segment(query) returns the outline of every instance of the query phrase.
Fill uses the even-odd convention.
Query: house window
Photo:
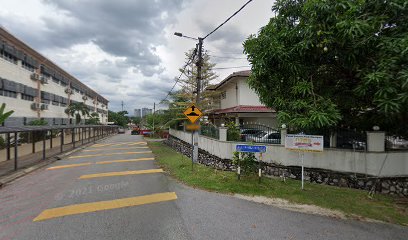
[[[226,91],[223,91],[221,94],[221,99],[226,99]]]

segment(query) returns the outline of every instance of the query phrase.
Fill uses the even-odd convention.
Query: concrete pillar
[[[227,141],[227,129],[229,128],[225,127],[219,127],[219,140],[222,141]]]
[[[331,132],[330,137],[330,148],[336,148],[337,146],[337,132]]]
[[[240,125],[240,121],[239,116],[236,116],[235,119],[235,125],[238,126]]]
[[[287,128],[281,128],[281,145],[285,145],[285,141],[287,133]]]
[[[368,131],[367,134],[367,150],[370,152],[384,152],[385,150],[385,132],[381,131]]]

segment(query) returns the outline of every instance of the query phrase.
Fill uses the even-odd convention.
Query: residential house
[[[250,75],[251,71],[246,71],[234,72],[218,84],[207,88],[206,91],[218,91],[219,93],[213,101],[214,108],[206,112],[209,120],[218,126],[227,121],[235,121],[237,124],[242,125],[246,123],[256,123],[268,126],[273,128],[278,127],[278,123],[275,110],[267,107],[260,102],[259,97],[254,90],[249,87],[247,80]]]

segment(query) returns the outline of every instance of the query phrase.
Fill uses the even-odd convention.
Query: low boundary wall
[[[312,182],[337,186],[369,190],[374,187],[376,191],[386,194],[396,194],[402,196],[408,197],[408,152],[390,152],[384,153],[356,152],[344,150],[330,149],[325,149],[324,153],[309,153],[304,155],[305,171],[305,180]],[[268,175],[275,176],[284,176],[296,179],[301,179],[301,164],[298,158],[298,153],[286,150],[282,145],[270,145],[266,144],[267,148],[267,152],[264,156],[263,172]],[[229,171],[236,170],[231,160],[237,142],[225,142],[203,136],[199,137],[199,162],[206,165]],[[169,138],[166,144],[187,156],[191,156],[191,145],[187,142],[191,141],[191,133],[171,129]],[[383,162],[384,164],[380,176],[379,174]]]

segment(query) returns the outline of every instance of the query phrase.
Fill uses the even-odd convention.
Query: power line
[[[228,69],[241,68],[249,68],[252,66],[235,66],[231,67],[226,67],[212,68],[214,70]]]
[[[248,1],[237,11],[232,15],[216,28],[205,36],[203,39],[203,40],[205,39],[216,31],[220,28],[232,18],[236,15],[251,2],[254,0],[250,0]]]
[[[167,94],[166,97],[161,100],[159,104],[165,101],[174,89],[175,87],[179,82],[182,76],[185,71],[187,66],[191,64],[194,60],[195,56],[197,52],[197,47],[196,50],[195,48],[191,57],[190,57],[188,61],[183,67],[183,69],[177,79],[176,79],[174,84],[171,89]]]
[[[232,57],[217,56],[215,55],[207,55],[214,58],[230,59],[248,59],[246,58]]]

